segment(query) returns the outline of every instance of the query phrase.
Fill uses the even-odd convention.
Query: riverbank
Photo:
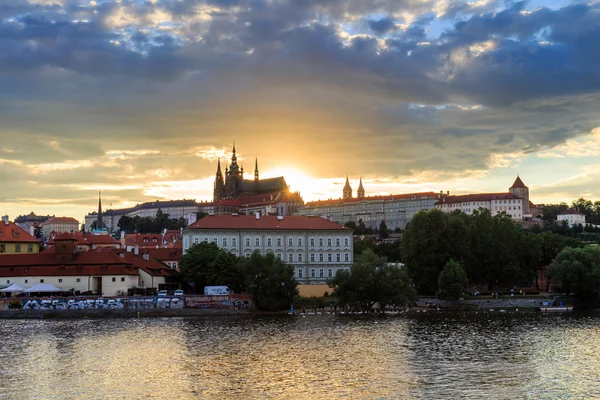
[[[177,309],[157,309],[135,310],[104,310],[100,309],[78,310],[0,310],[0,319],[83,319],[128,318],[147,318],[180,317],[215,316],[240,315],[251,315],[256,313],[256,310],[224,309],[202,309],[181,308]]]

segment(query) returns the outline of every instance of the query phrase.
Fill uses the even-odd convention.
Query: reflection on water
[[[600,398],[600,318],[596,315],[498,315],[433,313],[389,318],[330,316],[232,317],[90,320],[0,320],[0,356],[4,361],[0,366],[0,399],[75,399],[158,398],[179,399],[202,398],[280,398],[303,399],[346,398],[490,398],[505,399]]]

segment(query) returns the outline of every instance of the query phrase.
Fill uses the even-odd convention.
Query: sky
[[[341,0],[0,0],[0,214],[13,218],[30,212],[82,218],[97,207],[98,191],[102,191],[104,208],[118,208],[158,199],[211,200],[217,158],[228,159],[233,141],[250,177],[257,156],[261,177],[282,175],[307,201],[339,197],[347,175],[355,190],[361,176],[368,195],[442,190],[457,194],[506,191],[518,174],[530,188],[530,198],[537,203],[571,202],[579,197],[600,200],[600,3],[552,1]]]

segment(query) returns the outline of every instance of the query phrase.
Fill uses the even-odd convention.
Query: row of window
[[[63,279],[62,278],[58,278],[58,283],[63,283]],[[81,282],[81,278],[76,278],[76,282],[79,283]],[[121,282],[125,282],[125,278],[123,277],[120,278]],[[44,283],[44,279],[39,279],[39,283]],[[116,278],[114,276],[112,279],[112,282],[116,282]],[[10,280],[6,280],[7,285],[8,284],[12,284]],[[28,283],[28,279],[25,279],[24,282],[26,284]]]
[[[521,206],[520,205],[518,206],[494,206],[494,210],[502,211],[511,210],[521,210]]]
[[[289,253],[287,259],[288,262],[302,262],[304,261],[303,257],[303,253]],[[342,262],[342,254],[337,252],[336,257],[336,262]],[[349,253],[344,253],[344,262],[350,262],[350,257]],[[310,253],[310,261],[315,263],[316,259],[315,253]],[[325,258],[323,253],[319,253],[318,258],[320,262],[324,262]],[[333,254],[327,254],[327,262],[333,262]],[[282,260],[282,254],[277,252],[276,257]],[[252,255],[250,253],[246,253],[244,257],[248,258]]]
[[[221,247],[227,247],[229,242],[227,237],[223,237],[221,240]],[[282,247],[282,238],[276,238],[275,242],[277,247]],[[273,242],[272,238],[266,238],[266,246],[273,246]],[[296,242],[298,247],[300,247],[304,244],[302,238],[297,238]],[[327,241],[327,246],[332,248],[334,241],[330,237]],[[248,247],[251,245],[251,238],[245,238],[245,246]],[[235,238],[231,238],[231,246],[237,246],[237,238],[233,237]],[[256,247],[260,247],[260,238],[256,237],[254,241]],[[335,239],[335,244],[337,247],[341,246],[341,241],[340,237]],[[317,242],[314,238],[310,238],[310,246],[314,247]],[[288,238],[288,246],[293,247],[294,243],[293,238]],[[325,242],[323,238],[318,239],[319,246],[323,247]],[[349,238],[344,238],[344,246],[349,247]],[[199,244],[200,240],[197,236],[194,239],[194,244]],[[218,245],[218,238],[214,237],[212,240],[212,242]],[[204,243],[208,242],[208,237],[204,237]]]
[[[15,244],[15,251],[16,253],[20,253],[21,251],[21,244]],[[4,244],[0,244],[0,253],[2,253],[6,252],[6,245]],[[27,245],[27,251],[28,253],[32,253],[33,251],[33,246],[34,245],[31,244]]]
[[[318,277],[321,278],[325,278],[325,270],[323,269],[319,269]],[[316,269],[311,269],[310,272],[310,278],[315,278],[317,277],[316,273]],[[299,278],[303,278],[304,271],[300,268],[297,272],[297,277]],[[327,273],[327,278],[332,278],[333,276],[333,270],[328,268]],[[336,275],[342,270],[343,269],[338,269],[337,271],[336,269]],[[344,269],[345,271],[349,271],[349,269]]]

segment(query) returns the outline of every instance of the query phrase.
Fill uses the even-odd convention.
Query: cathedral
[[[232,153],[231,164],[225,168],[225,175],[222,174],[221,165],[219,159],[217,168],[214,187],[213,198],[214,204],[224,199],[237,199],[244,196],[264,194],[278,192],[288,192],[289,189],[285,181],[284,177],[279,177],[259,180],[258,162],[256,158],[255,164],[254,179],[244,179],[244,169],[238,165],[237,160],[235,144],[234,142]]]

